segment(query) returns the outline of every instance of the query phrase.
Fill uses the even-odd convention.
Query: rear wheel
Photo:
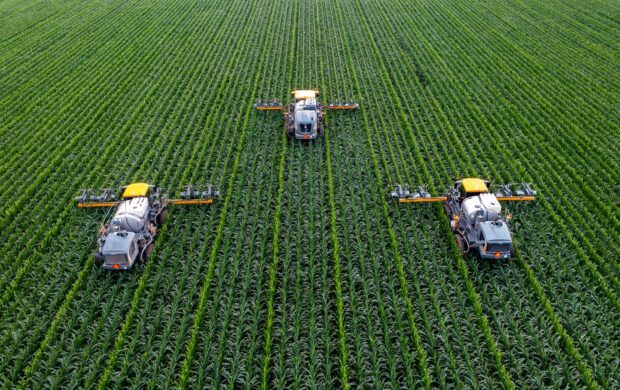
[[[324,135],[324,125],[321,121],[318,126],[318,135],[321,137],[325,136]]]
[[[452,220],[452,209],[450,205],[446,203],[443,206],[445,211],[447,215],[449,220]]]
[[[466,254],[467,252],[467,248],[466,244],[465,239],[461,234],[455,234],[455,236],[456,242],[462,254]]]
[[[294,121],[292,120],[292,116],[289,114],[285,114],[286,126],[286,132],[287,136],[293,136],[294,134]]]
[[[156,218],[156,222],[158,228],[159,227],[163,226],[167,212],[167,208],[164,206],[162,210],[159,213]]]
[[[95,253],[94,256],[94,263],[97,267],[101,267],[102,266],[104,262],[104,258],[102,254],[98,253]]]
[[[142,251],[140,261],[143,265],[147,265],[147,261],[150,256],[152,252],[154,247],[154,243],[151,243]]]

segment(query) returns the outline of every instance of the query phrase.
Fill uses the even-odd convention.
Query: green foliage
[[[620,173],[618,48],[617,5],[607,1],[458,2],[453,0],[411,1],[212,1],[160,0],[145,2],[67,0],[52,2],[18,0],[0,3],[0,179],[0,346],[0,387],[43,388],[378,388],[620,388],[620,261],[620,215],[617,180]],[[211,181],[220,184],[224,197],[211,208],[171,208],[148,265],[123,274],[105,272],[92,266],[93,239],[106,212],[75,210],[72,199],[81,187],[117,187],[136,180],[154,182],[174,196],[184,183]],[[529,181],[541,194],[531,205],[507,205],[516,251],[513,260],[497,265],[459,254],[441,207],[393,205],[385,194],[392,183],[428,184],[431,192],[441,193],[454,176],[492,177],[497,182]],[[261,97],[286,99],[294,88],[319,88],[323,102],[352,99],[361,104],[358,112],[327,112],[326,138],[303,144],[284,137],[282,115],[253,111],[252,100]]]

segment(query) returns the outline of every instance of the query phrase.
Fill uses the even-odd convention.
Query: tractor
[[[185,187],[180,199],[167,199],[160,188],[146,183],[134,183],[121,188],[121,199],[117,200],[117,192],[111,189],[104,189],[100,192],[89,189],[82,190],[80,195],[76,199],[78,208],[116,207],[113,217],[104,225],[100,228],[97,239],[98,249],[94,256],[96,265],[108,270],[130,270],[137,262],[145,264],[153,248],[155,236],[164,223],[168,205],[211,204],[219,194],[216,186],[206,185],[204,191],[196,190],[194,186],[189,185]]]
[[[507,201],[533,201],[536,197],[536,193],[528,183],[524,183],[501,185],[495,193],[491,193],[488,189],[489,181],[476,178],[467,178],[460,180],[456,180],[453,186],[444,196],[432,197],[424,187],[417,187],[414,191],[410,191],[407,185],[396,185],[390,195],[401,203],[424,203],[443,202],[446,213],[459,248],[463,254],[474,251],[483,259],[509,259],[513,251],[512,239],[508,223],[511,216],[503,216],[500,202]]]
[[[320,104],[317,98],[319,94],[319,90],[293,90],[292,94],[294,101],[288,105],[282,105],[279,101],[275,100],[270,102],[257,101],[254,106],[257,110],[264,111],[272,111],[276,110],[283,111],[286,125],[286,135],[300,140],[311,140],[324,136],[324,110],[355,110],[359,107],[357,103],[350,102],[344,103],[336,103],[324,105]]]

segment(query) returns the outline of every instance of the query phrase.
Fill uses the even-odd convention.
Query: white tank
[[[483,205],[488,211],[492,211],[498,214],[501,212],[501,205],[494,194],[490,193],[481,193],[479,196],[480,200]]]
[[[467,198],[462,203],[462,209],[464,213],[471,222],[475,221],[478,212],[482,210],[481,217],[481,221],[493,221],[497,219],[501,211],[501,206],[494,194],[488,193],[481,193],[481,194]]]
[[[123,201],[120,203],[109,227],[109,231],[127,231],[137,233],[144,231],[145,225],[147,221],[150,208],[147,197],[136,197]]]

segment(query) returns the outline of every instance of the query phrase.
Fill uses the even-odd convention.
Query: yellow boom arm
[[[498,196],[496,197],[498,201],[533,201],[537,198],[534,196]]]
[[[102,202],[82,203],[78,203],[77,206],[79,208],[89,208],[108,207],[112,207],[116,206],[121,203],[118,201],[115,201],[111,202]]]
[[[351,104],[332,104],[324,105],[323,108],[327,110],[355,110],[359,108],[359,106],[356,102]]]
[[[287,110],[288,107],[287,106],[277,105],[255,105],[256,109],[260,111],[270,111]]]
[[[447,201],[447,197],[443,196],[441,197],[428,197],[406,198],[399,198],[399,203],[428,203],[445,202]]]
[[[213,198],[209,198],[205,199],[171,199],[167,200],[168,205],[169,204],[176,205],[188,205],[207,204],[211,204],[215,201],[214,200]]]
[[[210,204],[214,204],[214,198],[208,198],[206,199],[171,199],[167,200],[167,204],[178,205],[189,205]],[[78,203],[77,206],[79,208],[88,208],[111,207],[117,206],[121,203],[117,201],[113,202],[102,202],[82,203]]]

